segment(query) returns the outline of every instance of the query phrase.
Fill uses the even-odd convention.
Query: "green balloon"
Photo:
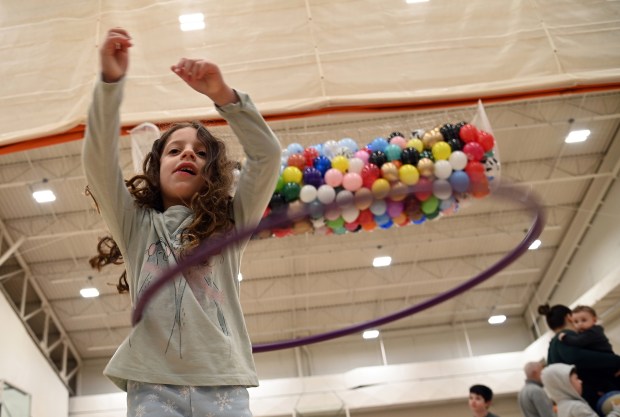
[[[388,160],[391,161],[400,160],[402,152],[401,148],[397,145],[391,144],[385,148],[384,152],[387,157]]]
[[[344,220],[341,216],[334,220],[328,220],[325,222],[328,227],[335,231],[337,229],[344,228]]]
[[[438,209],[439,205],[439,200],[433,195],[423,202],[422,202],[421,206],[422,210],[427,216],[428,218],[428,215],[433,213]]]
[[[283,185],[281,193],[284,197],[286,202],[290,202],[298,199],[301,188],[299,184],[291,182],[290,182]]]
[[[275,188],[275,192],[277,193],[281,192],[285,184],[285,183],[283,178],[281,174],[278,178],[277,183]]]

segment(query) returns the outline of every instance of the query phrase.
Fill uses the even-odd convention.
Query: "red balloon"
[[[318,149],[311,147],[307,148],[305,148],[303,152],[303,156],[305,159],[305,165],[309,167],[313,167],[314,158],[315,160],[319,155]]]
[[[361,171],[361,175],[363,183],[363,186],[370,189],[372,185],[381,175],[381,171],[379,167],[371,163],[364,166]]]
[[[479,133],[477,128],[473,125],[469,124],[465,124],[460,128],[459,132],[459,136],[463,142],[467,143],[476,141]]]
[[[489,133],[485,131],[479,131],[477,141],[483,148],[485,152],[489,151],[493,148],[495,144],[495,140],[493,136]]]
[[[303,171],[305,167],[306,163],[306,161],[305,157],[301,154],[292,154],[294,155],[290,155],[287,161],[287,165],[296,167]]]
[[[374,216],[370,210],[371,209],[366,209],[361,211],[357,219],[356,220],[359,224],[363,225],[370,222],[374,221]]]
[[[483,159],[484,155],[484,148],[479,143],[475,142],[470,142],[465,144],[463,148],[463,152],[467,155],[469,161],[479,161]]]
[[[420,177],[419,181],[418,181],[414,187],[414,194],[419,201],[424,201],[428,199],[432,194],[432,181],[425,177]]]
[[[485,167],[481,162],[477,161],[469,161],[465,167],[465,171],[470,178],[470,182],[479,180],[483,177],[485,177]]]

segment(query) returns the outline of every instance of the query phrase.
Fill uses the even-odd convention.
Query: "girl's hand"
[[[227,104],[236,102],[238,99],[236,93],[225,82],[218,66],[215,64],[206,60],[182,58],[177,64],[172,66],[171,70],[175,73],[192,88],[198,92],[207,95],[213,102],[219,106],[223,106]]]
[[[126,75],[129,62],[129,55],[128,50],[132,45],[130,36],[127,31],[121,28],[114,28],[109,30],[105,39],[100,48],[100,54],[102,78],[106,82],[117,82]]]

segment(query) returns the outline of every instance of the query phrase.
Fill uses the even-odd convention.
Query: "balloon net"
[[[365,123],[357,120],[355,127],[344,121],[340,126],[315,126],[310,130],[277,132],[290,143],[282,149],[280,177],[264,215],[292,210],[304,210],[308,215],[283,228],[263,230],[254,238],[281,237],[305,233],[326,234],[342,234],[419,224],[456,213],[465,202],[485,197],[499,184],[500,165],[496,141],[481,101],[475,108],[452,113],[438,112],[370,120]],[[327,132],[333,137],[322,142],[314,142],[322,133],[324,139]],[[337,139],[332,139],[340,130],[343,134]]]

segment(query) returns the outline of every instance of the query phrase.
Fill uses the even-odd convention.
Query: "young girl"
[[[278,141],[247,95],[233,90],[226,84],[217,66],[205,60],[182,59],[171,68],[184,82],[213,101],[242,144],[247,157],[234,198],[229,198],[234,163],[227,158],[224,144],[198,123],[175,125],[154,143],[144,162],[144,174],[125,182],[118,164],[119,111],[132,42],[127,31],[117,28],[109,31],[100,49],[101,79],[96,86],[89,114],[83,154],[83,161],[89,188],[112,235],[112,252],[120,253],[125,264],[128,287],[133,304],[161,271],[176,263],[202,241],[213,236],[257,225],[274,189],[279,172],[281,150]],[[258,385],[249,339],[241,311],[237,275],[247,240],[222,249],[220,253],[184,274],[177,277],[158,294],[144,312],[144,316],[117,350],[103,372],[120,388],[127,391],[128,416],[159,415],[185,416],[189,415],[250,416],[247,387]]]

